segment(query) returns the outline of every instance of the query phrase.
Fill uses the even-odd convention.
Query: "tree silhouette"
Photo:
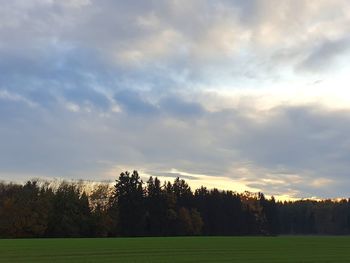
[[[184,180],[177,178],[172,182],[161,183],[157,177],[150,177],[145,186],[136,170],[131,173],[126,171],[120,174],[113,188],[106,184],[101,184],[87,192],[83,181],[78,184],[65,182],[57,185],[46,182],[30,181],[24,184],[0,183],[0,237],[5,238],[28,237],[94,237],[117,236],[167,236],[190,235],[261,235],[298,234],[346,235],[350,234],[350,199],[345,199],[340,201],[324,200],[320,201],[306,200],[301,200],[293,202],[277,202],[273,197],[267,198],[261,193],[256,194],[247,192],[240,194],[230,191],[210,190],[203,186],[193,192],[189,186]]]
[[[116,182],[115,189],[116,208],[118,209],[119,222],[120,234],[124,236],[140,236],[144,235],[144,230],[146,215],[144,200],[145,192],[144,194],[143,183],[139,176],[137,171],[133,171],[132,175],[128,172],[121,173],[119,178]]]

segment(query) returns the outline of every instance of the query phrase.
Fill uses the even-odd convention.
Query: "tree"
[[[166,192],[162,189],[160,181],[157,177],[155,179],[151,176],[147,182],[147,186],[146,207],[147,212],[146,215],[146,231],[147,235],[154,236],[161,236],[166,234],[167,205]]]
[[[113,213],[109,213],[110,211],[111,204],[110,200],[111,190],[110,186],[107,184],[98,184],[93,190],[89,196],[89,201],[92,211],[92,221],[93,221],[92,225],[94,236],[103,237],[110,236],[114,236],[118,234],[114,231],[117,229],[117,216],[113,217]]]
[[[276,235],[279,231],[279,218],[277,206],[275,200],[276,199],[272,196],[270,200],[267,200],[264,195],[264,194],[260,193],[259,196],[259,201],[260,205],[262,208],[262,215],[264,219],[262,222],[262,228],[263,234],[270,235]]]
[[[50,209],[50,204],[47,199],[51,192],[44,189],[38,186],[37,181],[28,181],[25,185],[21,186],[17,185],[9,185],[6,187],[2,187],[0,195],[0,236],[5,237],[42,237],[47,229],[48,210]]]
[[[126,172],[120,174],[120,178],[116,181],[114,197],[116,202],[114,207],[118,209],[118,213],[119,225],[121,235],[126,236],[140,236],[144,235],[145,223],[146,216],[144,202],[144,190],[142,186],[143,183],[139,176],[137,171],[134,171],[130,176],[130,173],[126,171]]]
[[[52,204],[52,208],[49,219],[49,223],[48,228],[46,234],[47,236],[62,237],[86,237],[91,235],[91,222],[92,218],[88,200],[86,193],[81,193],[76,185],[70,184],[63,182],[59,187],[53,197]]]
[[[158,178],[150,177],[145,187],[137,171],[131,173],[127,172],[121,173],[113,188],[106,184],[102,184],[96,187],[90,192],[85,192],[86,187],[85,182],[73,183],[64,182],[57,186],[51,183],[33,180],[24,184],[0,183],[0,237],[4,238],[27,237],[77,237],[120,236],[145,236],[208,235],[265,235],[288,234],[328,234],[337,235],[350,233],[350,200],[304,200],[284,202],[277,202],[272,196],[269,200],[261,193],[251,193],[247,192],[240,194],[231,191],[209,190],[204,187],[196,189],[194,195],[187,183],[179,178],[175,179],[173,183],[169,182],[161,184]]]

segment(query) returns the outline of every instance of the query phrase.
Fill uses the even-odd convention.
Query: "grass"
[[[293,263],[299,262],[308,263],[341,263],[350,262],[350,237],[169,237],[165,238],[120,238],[98,239],[22,239],[0,240],[0,262],[233,262],[248,263],[252,262],[267,263]]]

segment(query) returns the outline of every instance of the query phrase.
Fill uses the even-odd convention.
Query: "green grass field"
[[[252,262],[267,263],[277,262],[281,263],[288,262],[296,262],[335,263],[350,262],[350,237],[174,237],[172,238],[121,238],[99,239],[34,239],[0,240],[0,262],[233,262],[248,263]]]

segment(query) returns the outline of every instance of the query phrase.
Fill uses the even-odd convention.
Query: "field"
[[[173,237],[169,238],[121,238],[99,239],[34,239],[0,240],[0,262],[232,262],[249,263],[296,262],[335,263],[350,262],[350,237]]]

